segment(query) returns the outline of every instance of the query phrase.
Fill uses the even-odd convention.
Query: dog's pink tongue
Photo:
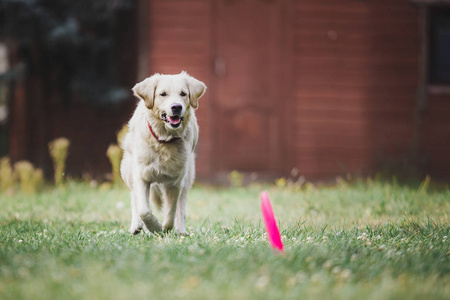
[[[174,125],[178,124],[179,122],[180,124],[181,119],[180,121],[180,117],[176,116],[172,117],[168,117],[170,123]]]

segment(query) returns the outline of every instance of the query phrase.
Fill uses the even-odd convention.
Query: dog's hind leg
[[[164,220],[163,223],[163,231],[167,232],[167,231],[171,230],[174,226],[175,215],[178,201],[180,196],[180,189],[178,186],[170,185],[165,185],[163,189],[164,200],[163,207]]]

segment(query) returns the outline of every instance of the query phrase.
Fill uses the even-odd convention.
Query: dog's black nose
[[[182,105],[177,103],[176,103],[172,105],[171,108],[173,114],[176,115],[180,115],[180,114],[182,110]]]

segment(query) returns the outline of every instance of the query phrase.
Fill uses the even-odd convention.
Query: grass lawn
[[[369,182],[341,183],[336,186],[319,188],[309,185],[300,190],[270,186],[255,185],[244,188],[217,188],[196,186],[189,195],[187,224],[190,232],[190,237],[182,237],[171,234],[161,237],[143,233],[132,237],[127,231],[130,219],[128,191],[124,188],[110,188],[92,187],[85,183],[71,182],[62,188],[49,189],[35,196],[27,196],[19,193],[12,196],[0,195],[0,299],[141,299],[319,299],[450,299],[450,253],[449,240],[450,188],[428,188],[424,186],[406,186],[369,180]],[[264,188],[268,190],[285,244],[285,255],[274,255],[267,242],[260,212],[259,192]]]

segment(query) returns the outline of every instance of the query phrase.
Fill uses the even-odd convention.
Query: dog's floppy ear
[[[154,104],[154,100],[155,92],[158,82],[161,76],[161,75],[157,73],[147,78],[141,82],[136,84],[132,89],[133,92],[136,97],[143,100],[147,108],[152,109]]]
[[[185,75],[189,91],[190,105],[195,109],[199,108],[198,107],[198,100],[205,92],[207,88],[205,84],[202,82],[192,77],[185,72],[181,73]]]

